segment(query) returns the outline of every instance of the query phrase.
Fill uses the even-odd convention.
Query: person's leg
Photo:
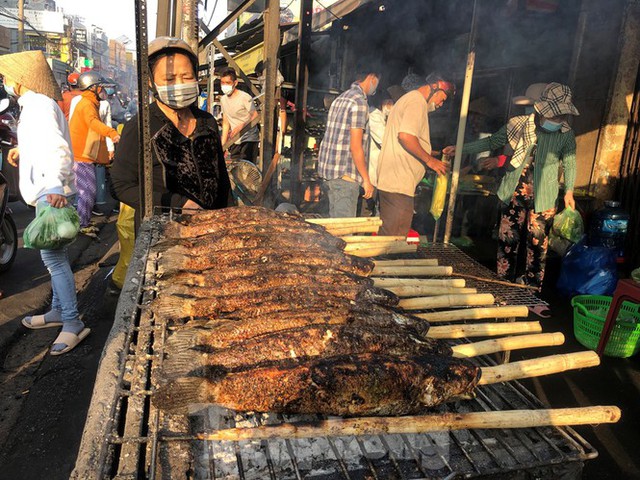
[[[329,205],[329,217],[334,218],[356,217],[357,213],[357,205],[360,188],[358,183],[340,179],[333,179],[325,182],[325,187],[328,195]]]
[[[257,163],[259,155],[259,143],[257,142],[246,142],[246,150],[247,160],[248,160],[257,165]]]
[[[78,192],[78,212],[80,219],[80,227],[84,228],[89,226],[96,195],[96,185],[95,166],[89,163],[75,162],[74,166],[74,170],[76,177],[76,188]]]
[[[234,144],[230,146],[228,150],[229,154],[229,158],[233,161],[243,159],[243,144]]]
[[[511,281],[515,280],[520,239],[526,216],[526,209],[514,198],[509,205],[502,204],[498,234],[498,246],[496,271],[499,276]]]
[[[541,289],[544,277],[546,264],[546,259],[548,248],[548,236],[553,222],[553,218],[556,212],[556,208],[539,213],[535,213],[533,209],[528,212],[527,236],[527,248],[526,271],[524,279],[526,284]]]
[[[379,232],[380,235],[407,235],[411,227],[414,211],[414,201],[413,197],[401,194],[386,192],[379,190],[378,194],[380,210],[380,217],[383,223]]]

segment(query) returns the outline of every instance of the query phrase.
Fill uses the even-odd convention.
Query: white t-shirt
[[[404,95],[394,106],[387,120],[382,147],[378,162],[378,169],[377,188],[385,192],[402,194],[414,197],[416,187],[425,174],[425,166],[401,145],[398,138],[400,133],[407,133],[417,137],[422,148],[430,154],[432,150],[431,146],[428,113],[428,104],[419,91],[415,90]]]
[[[251,117],[252,113],[256,110],[255,105],[251,96],[243,91],[236,89],[231,96],[223,95],[220,100],[223,116],[229,123],[231,131],[238,126],[247,123]],[[242,137],[234,143],[238,144],[246,142],[259,142],[259,134],[258,127],[255,126],[242,135]]]

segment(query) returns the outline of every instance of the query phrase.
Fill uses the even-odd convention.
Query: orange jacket
[[[82,90],[72,90],[62,93],[63,101],[57,101],[64,114],[67,119],[69,119],[69,115],[70,105],[73,98],[78,95],[82,95]]]
[[[99,115],[99,101],[94,93],[90,91],[83,91],[82,98],[78,103],[75,109],[69,125],[72,145],[75,161],[87,163],[108,163],[105,137],[110,137],[114,142],[118,135],[117,131],[101,121]]]

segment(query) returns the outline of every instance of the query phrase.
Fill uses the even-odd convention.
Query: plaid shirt
[[[366,159],[368,158],[369,140],[369,132],[368,123],[369,109],[366,96],[358,83],[353,83],[350,89],[344,92],[334,100],[329,111],[325,135],[320,146],[318,164],[318,175],[325,180],[331,180],[347,176],[361,183],[362,179],[355,166],[350,150],[350,141],[351,129],[363,129],[363,146]]]

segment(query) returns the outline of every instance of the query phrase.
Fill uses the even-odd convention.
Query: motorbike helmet
[[[78,77],[79,79],[80,74],[76,72],[71,72],[67,77],[67,82],[69,85],[74,87],[77,86],[78,82]]]
[[[106,79],[98,72],[93,70],[82,73],[79,77],[77,83],[79,89],[84,91],[95,85],[101,85],[107,83]]]
[[[161,36],[151,41],[148,46],[148,56],[150,69],[152,68],[155,62],[162,54],[181,53],[187,56],[191,61],[194,67],[194,71],[197,72],[199,63],[197,55],[193,51],[187,42],[179,38],[166,36]]]

